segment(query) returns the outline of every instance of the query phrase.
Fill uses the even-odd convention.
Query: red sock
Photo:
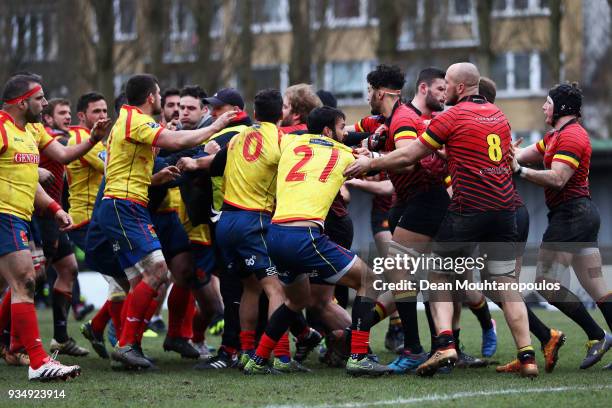
[[[369,336],[369,331],[351,330],[351,354],[368,354]]]
[[[120,337],[122,321],[121,316],[124,303],[125,303],[123,299],[118,301],[111,301],[109,305],[109,311],[115,330],[116,335],[118,338]]]
[[[204,319],[200,310],[194,307],[194,314],[192,318],[192,341],[195,343],[201,343],[205,341],[205,334],[207,327],[205,323]]]
[[[270,356],[276,345],[277,341],[276,341],[269,337],[264,333],[261,337],[256,351],[256,355],[264,359],[269,359]]]
[[[286,331],[281,338],[279,340],[274,349],[274,355],[276,358],[285,357],[289,357],[289,359],[291,355],[290,350],[290,346],[288,334]]]
[[[255,338],[256,332],[253,330],[244,330],[240,331],[240,338],[241,350],[244,351],[254,350],[255,348]]]
[[[157,296],[157,291],[148,285],[145,281],[141,281],[134,289],[128,302],[126,315],[121,332],[121,336],[119,342],[119,346],[122,347],[129,344],[136,344],[139,333],[141,330],[145,316],[151,302]]]
[[[195,300],[192,294],[190,292],[189,296],[189,300],[184,318],[183,319],[182,324],[180,330],[180,336],[184,338],[190,339],[194,336],[193,327],[193,321],[194,317],[198,312],[195,304]]]
[[[0,305],[0,334],[5,330],[10,330],[9,325],[11,313],[11,290],[9,289],[6,293]]]
[[[193,297],[190,290],[175,283],[172,287],[168,296],[168,331],[167,333],[168,337],[181,337],[181,329],[183,322],[187,317],[187,310],[189,306],[189,302],[193,303]]]
[[[99,335],[103,333],[106,326],[111,317],[110,310],[110,302],[108,299],[92,319],[91,324],[93,332],[97,335]]]
[[[137,343],[141,345],[143,334],[147,329],[149,323],[152,317],[157,309],[158,304],[158,300],[154,298],[151,301],[145,313],[144,318],[138,333],[137,338]]]
[[[123,330],[125,320],[127,315],[127,311],[132,298],[133,289],[126,295],[126,297],[123,303],[120,317],[121,321],[120,327],[119,328],[115,327],[116,331],[116,335],[118,339],[121,337],[121,334]]]
[[[35,307],[33,303],[13,303],[11,307],[12,325],[15,333],[19,338],[25,347],[27,353],[30,358],[30,366],[34,369],[39,368],[49,358],[43,347],[40,337]]]

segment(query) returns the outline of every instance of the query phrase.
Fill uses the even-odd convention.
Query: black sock
[[[0,328],[0,344],[4,345],[8,349],[10,346],[10,330],[11,324],[10,319],[9,317],[6,327],[2,328]]]
[[[485,298],[483,295],[483,299],[481,303],[475,306],[469,306],[470,309],[474,315],[475,315],[479,322],[482,330],[489,330],[493,328],[492,320],[489,308]]]
[[[337,302],[342,308],[346,309],[348,305],[349,299],[349,289],[347,286],[341,285],[336,285],[334,291],[334,298],[335,296]]]
[[[291,322],[290,323],[289,329],[292,335],[297,338],[304,333],[309,326],[306,319],[304,317],[303,313],[298,313],[295,317],[295,319]]]
[[[220,283],[220,291],[224,305],[224,327],[221,344],[230,352],[236,353],[240,348],[240,340],[239,335],[240,331],[239,310],[242,293],[242,285],[238,277],[231,275],[229,271],[224,271],[219,275]]]
[[[542,345],[544,345],[551,339],[550,332],[550,328],[548,327],[536,316],[528,305],[526,305],[527,312],[530,331],[536,336]]]
[[[424,302],[425,310],[428,322],[430,334],[431,344],[431,352],[435,351],[435,340],[437,335],[435,325],[431,311],[430,304],[430,302]]]
[[[532,346],[527,346],[518,350],[517,355],[517,357],[522,364],[531,363],[535,363],[535,352]]]
[[[399,301],[395,303],[401,319],[404,333],[404,349],[416,354],[423,352],[420,342],[417,315],[417,305],[416,301]]]
[[[298,320],[301,313],[292,311],[284,303],[273,312],[268,321],[265,331],[266,335],[273,340],[278,342],[281,337],[288,331],[291,324],[297,320]]]
[[[374,315],[373,310],[375,306],[375,302],[371,299],[366,297],[360,296],[356,296],[353,303],[352,310],[352,322],[351,329],[361,331],[369,331],[373,324],[375,319]]]
[[[389,318],[389,327],[396,326],[396,325],[401,326],[401,320],[399,316],[393,316]]]
[[[576,302],[551,302],[551,304],[557,308],[582,328],[590,340],[600,340],[604,338],[605,334],[603,330],[593,319],[584,306],[580,301]]]
[[[441,332],[438,336],[436,336],[434,340],[434,344],[432,348],[434,350],[446,350],[451,348],[455,348],[455,344],[454,339],[453,332],[449,330]]]
[[[71,303],[71,295],[67,293],[53,289],[52,294],[52,304],[53,318],[54,334],[53,338],[57,341],[61,343],[65,342],[69,339],[67,331],[67,318]]]
[[[610,330],[612,331],[612,293],[610,293],[597,302],[597,304],[603,315],[607,323]]]
[[[453,337],[457,351],[459,352],[460,348],[460,342],[459,338],[460,334],[460,329],[453,329]]]
[[[256,343],[263,333],[267,325],[268,319],[268,312],[269,304],[268,299],[264,291],[262,291],[259,301],[258,306],[259,309],[257,322],[256,327]]]
[[[306,309],[306,316],[305,321],[308,326],[316,330],[320,333],[326,332],[325,331],[325,327],[323,322],[318,314],[314,312],[310,309]],[[292,329],[292,333],[293,335],[293,331]]]
[[[80,286],[78,280],[79,279],[75,279],[73,286],[72,297],[72,304],[73,308],[74,308],[81,303],[81,295]]]

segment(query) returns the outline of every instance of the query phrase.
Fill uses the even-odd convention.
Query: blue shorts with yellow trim
[[[156,250],[161,250],[161,245],[151,219],[148,209],[142,205],[127,200],[106,198],[101,201],[97,215],[101,229],[112,246],[113,250],[117,253],[121,267],[125,269],[133,266],[150,253]]]
[[[152,213],[151,218],[156,232],[160,241],[163,254],[166,261],[183,252],[188,252],[190,249],[190,242],[187,234],[176,212],[164,212],[162,213]]]
[[[235,268],[240,272],[241,277],[245,277],[243,271],[247,274],[254,273],[258,279],[276,275],[276,268],[269,255],[265,237],[272,218],[265,212],[233,210],[224,210],[216,226],[216,243],[218,247],[224,264],[228,269]]]
[[[273,224],[269,226],[266,238],[270,256],[277,266],[279,279],[286,284],[291,284],[301,275],[305,275],[310,278],[311,283],[322,284],[335,284],[341,277],[345,275],[358,258],[354,253],[336,244],[332,241],[316,227],[285,226]]]
[[[0,213],[0,256],[3,256],[13,252],[29,249],[30,223],[27,221],[14,215],[5,213]]]
[[[191,248],[192,254],[194,258],[195,270],[196,288],[202,287],[206,285],[210,282],[213,271],[216,269],[216,259],[215,248],[211,245],[204,245],[192,243]]]

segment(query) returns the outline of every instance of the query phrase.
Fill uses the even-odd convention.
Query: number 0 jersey
[[[305,134],[284,138],[281,143],[281,155],[278,167],[276,205],[276,209],[272,222],[277,223],[304,220],[314,221],[323,224],[332,203],[345,179],[343,172],[347,166],[355,160],[351,149],[344,145],[329,138],[320,135]]]
[[[224,197],[224,202],[235,207],[246,210],[272,212],[274,208],[276,189],[276,180],[277,168],[280,157],[280,145],[283,133],[272,123],[264,122],[248,127],[232,138],[228,145],[227,160],[223,178],[225,192]]]
[[[483,96],[473,95],[462,99],[454,106],[448,110],[435,116],[431,121],[426,131],[418,138],[423,144],[433,149],[439,149],[442,145],[446,145],[449,171],[452,179],[453,196],[449,210],[459,212],[477,212],[507,210],[514,210],[514,186],[512,180],[512,171],[508,163],[511,143],[510,125],[503,112],[493,104],[487,102]]]
[[[40,160],[39,150],[43,149],[54,140],[40,124],[33,125],[29,124],[24,128],[19,127],[8,113],[0,110],[0,213],[11,214],[30,222],[34,207],[34,199],[38,184],[38,167]]]
[[[146,206],[148,202],[148,188],[151,182],[154,158],[153,148],[159,135],[163,129],[152,117],[143,113],[136,107],[125,105],[121,108],[119,116],[111,131],[108,143],[108,147],[106,171],[106,186],[104,196],[132,201]]]

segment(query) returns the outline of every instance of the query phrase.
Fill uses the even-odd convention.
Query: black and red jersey
[[[354,125],[356,132],[364,132],[372,134],[383,124],[385,123],[385,118],[381,115],[373,115],[362,118]]]
[[[54,181],[51,185],[44,187],[45,192],[55,201],[61,204],[62,200],[64,184],[65,165],[49,158],[43,153],[40,159],[39,167],[43,168],[51,172],[54,177]],[[65,145],[67,140],[64,132],[59,131],[46,127],[47,133],[61,143]]]
[[[388,135],[385,148],[386,151],[392,151],[396,149],[396,142],[403,140],[415,140],[426,130],[425,119],[421,113],[414,105],[410,104],[405,105],[398,102],[394,107],[391,116],[385,121],[388,128]],[[414,171],[402,173],[389,172],[388,175],[394,187],[397,197],[397,202],[406,202],[418,194],[428,190],[435,186],[443,186],[443,180],[436,178],[432,178],[430,173],[423,168],[419,162],[414,167]]]
[[[565,124],[558,130],[554,130],[546,134],[543,140],[536,144],[538,149],[544,156],[544,165],[546,169],[550,169],[553,162],[561,162],[576,170],[561,190],[550,188],[545,188],[545,199],[548,207],[553,208],[569,200],[582,197],[590,197],[589,183],[588,179],[592,149],[588,134],[584,128],[574,119]]]
[[[453,197],[449,209],[458,212],[476,212],[506,210],[515,210],[515,190],[512,178],[512,171],[509,165],[511,141],[511,134],[509,122],[501,110],[481,96],[473,95],[462,99],[454,106],[448,110],[435,116],[431,121],[425,133],[420,136],[419,140],[428,147],[435,149],[446,146],[448,166],[452,181]]]

